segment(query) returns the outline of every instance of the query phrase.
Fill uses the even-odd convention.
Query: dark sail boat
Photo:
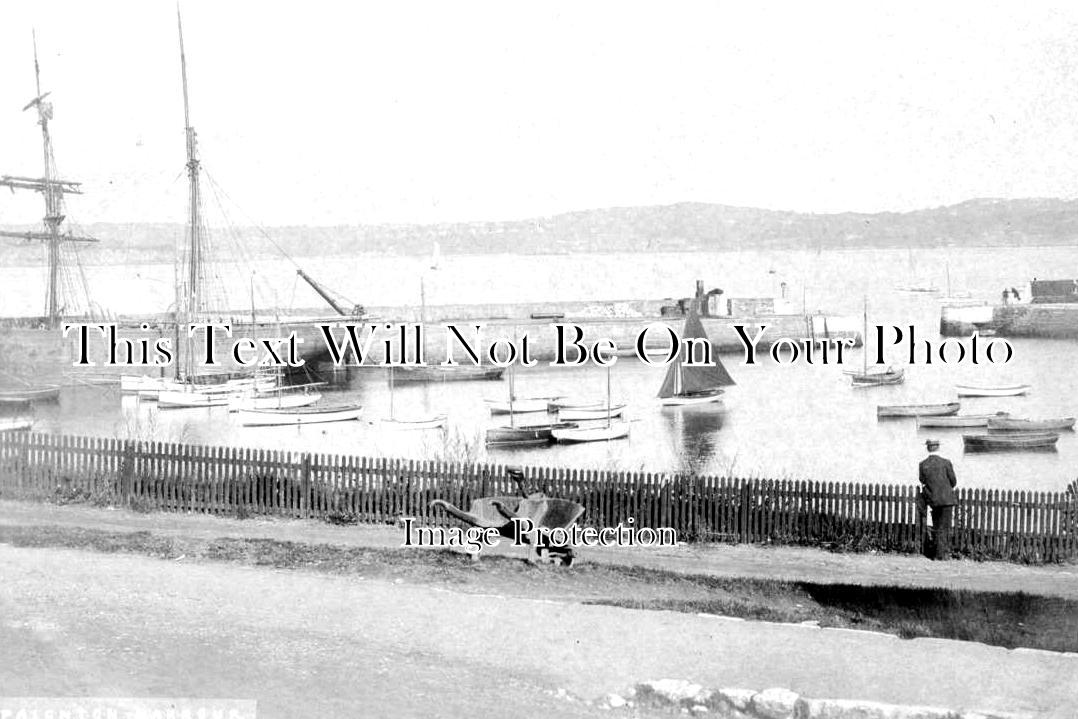
[[[700,359],[694,350],[696,345],[693,341],[704,340],[710,347],[713,362],[706,364],[685,364],[681,350],[670,364],[658,395],[663,406],[679,406],[696,405],[721,402],[722,387],[736,384],[719,359],[694,307],[687,318],[682,334],[683,346],[687,346],[695,359]]]

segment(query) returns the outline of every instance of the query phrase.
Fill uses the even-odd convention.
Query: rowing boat
[[[487,430],[485,442],[488,446],[501,446],[547,444],[554,440],[553,431],[578,426],[573,422],[559,422],[541,424],[492,428]]]
[[[0,390],[0,405],[7,404],[24,404],[38,402],[50,402],[58,400],[60,389],[60,385],[46,385],[48,386],[22,388],[18,389]]]
[[[917,427],[946,428],[987,427],[990,419],[1008,417],[1008,413],[1002,412],[993,414],[934,416],[917,416]]]
[[[1052,432],[1009,432],[997,434],[963,435],[964,448],[968,451],[998,451],[1052,449],[1059,438],[1059,434]]]
[[[363,408],[359,405],[338,405],[319,408],[302,408],[271,410],[242,410],[237,413],[238,419],[243,426],[266,426],[310,424],[358,420]]]
[[[1016,431],[1035,432],[1073,429],[1077,419],[1073,417],[1046,419],[1033,419],[1000,417],[989,419],[987,425],[990,431],[1004,431],[1011,432]]]
[[[959,397],[992,397],[1015,396],[1024,395],[1030,389],[1030,385],[1023,384],[1015,385],[998,385],[994,386],[974,385],[961,385],[955,385]]]
[[[0,418],[0,432],[17,431],[27,430],[31,428],[33,423],[33,419],[12,417],[10,418]]]
[[[625,409],[626,405],[620,404],[607,408],[604,404],[597,407],[574,409],[563,409],[558,411],[558,419],[561,421],[575,421],[598,420],[617,417],[621,416]]]
[[[250,397],[230,398],[228,404],[230,412],[237,412],[243,410],[269,410],[295,408],[309,406],[319,401],[322,395],[318,393],[282,393],[278,395]]]
[[[883,405],[877,406],[877,418],[898,417],[941,416],[955,415],[958,411],[961,405],[957,402],[934,404],[890,405]]]
[[[622,421],[605,425],[586,427],[574,427],[552,430],[553,438],[559,443],[577,443],[613,440],[628,437],[631,425],[627,422]]]
[[[558,398],[546,397],[540,397],[522,398],[514,397],[507,400],[484,399],[491,414],[511,414],[541,412],[547,412],[550,401]]]
[[[493,380],[499,380],[505,372],[505,368],[497,367],[457,365],[448,366],[435,365],[420,365],[416,366],[401,366],[395,368],[396,382],[430,382],[453,381]]]
[[[381,425],[387,429],[404,430],[416,430],[440,428],[445,426],[447,417],[445,414],[429,414],[410,417],[397,417],[385,418],[381,420]]]

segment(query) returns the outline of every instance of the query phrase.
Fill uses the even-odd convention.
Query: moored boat
[[[968,451],[997,451],[1053,449],[1060,435],[1053,432],[1007,432],[995,434],[963,435],[964,448]]]
[[[381,420],[382,426],[388,429],[405,430],[417,430],[441,428],[445,426],[447,419],[446,414],[426,414],[417,416],[396,417],[386,418]]]
[[[550,423],[518,426],[512,426],[493,428],[486,431],[485,443],[489,446],[501,446],[539,444],[547,444],[553,441],[553,431],[578,426],[574,422],[569,422]]]
[[[501,380],[506,368],[498,367],[459,365],[448,366],[436,365],[420,365],[418,366],[402,366],[394,368],[396,382],[425,382]]]
[[[33,420],[28,418],[12,417],[0,417],[0,432],[20,431],[32,429]]]
[[[934,416],[917,416],[917,427],[946,428],[987,427],[990,419],[998,417],[1005,417],[1009,414],[1005,412],[1000,412],[993,414]]]
[[[1031,386],[1026,384],[1006,385],[994,385],[990,386],[982,385],[973,385],[959,384],[954,386],[959,397],[992,397],[1017,396],[1026,394]]]
[[[0,405],[7,404],[23,404],[39,402],[53,402],[58,400],[61,389],[59,385],[46,385],[48,386],[30,387],[15,389],[0,390]]]
[[[683,352],[678,352],[670,364],[658,394],[662,406],[671,407],[721,402],[722,387],[735,384],[719,358],[700,320],[695,304],[687,317],[681,335],[683,346],[686,352],[693,352],[700,342],[705,342],[710,350],[711,363],[699,364],[701,357],[691,357],[692,363],[686,362],[682,359]]]
[[[162,409],[202,408],[228,406],[237,396],[220,393],[209,394],[193,391],[164,390],[157,393],[158,407]]]
[[[554,399],[547,403],[547,412],[554,413],[564,409],[591,409],[601,407],[605,407],[605,400],[595,398],[566,397]]]
[[[358,405],[338,405],[318,408],[300,408],[273,410],[242,410],[236,414],[242,426],[266,426],[310,424],[358,420],[362,412],[362,407]]]
[[[904,370],[889,367],[881,371],[867,371],[850,373],[851,379],[851,386],[857,388],[864,388],[899,384],[904,382]]]
[[[552,434],[555,441],[559,443],[577,443],[601,441],[608,441],[628,437],[630,432],[630,424],[624,421],[620,421],[594,426],[579,426],[553,430]]]
[[[228,404],[230,413],[245,410],[265,410],[295,408],[309,406],[319,401],[323,395],[317,393],[283,393],[278,395],[249,397],[230,398]]]
[[[898,405],[877,405],[877,418],[900,417],[937,416],[955,415],[960,408],[960,403],[956,402],[949,403]]]
[[[1001,417],[993,417],[988,420],[987,426],[990,431],[1014,432],[1018,431],[1031,432],[1063,430],[1073,429],[1077,419],[1073,417],[1036,419]]]
[[[604,404],[597,407],[574,409],[563,409],[558,411],[558,419],[562,421],[577,421],[600,420],[610,418],[620,417],[624,412],[626,405],[620,404],[607,408]]]
[[[513,397],[512,399],[504,400],[484,399],[491,414],[531,413],[538,412],[547,412],[549,401],[557,398],[545,397],[537,397],[523,398]]]

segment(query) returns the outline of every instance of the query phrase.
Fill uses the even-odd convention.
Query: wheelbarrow
[[[440,507],[448,514],[472,526],[483,528],[495,528],[500,536],[512,539],[519,538],[529,546],[528,561],[572,566],[575,556],[572,546],[552,544],[549,539],[549,529],[569,529],[585,512],[584,506],[570,500],[550,497],[539,491],[533,491],[522,496],[497,496],[474,499],[467,512],[444,500],[431,501],[431,507]],[[523,489],[523,472],[517,468],[511,468],[506,471]],[[520,531],[517,525],[531,527],[530,531]],[[525,525],[518,520],[528,520],[531,525]]]

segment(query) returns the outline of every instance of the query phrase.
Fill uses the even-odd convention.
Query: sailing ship
[[[215,270],[202,204],[202,166],[199,158],[197,136],[191,121],[182,21],[177,14],[184,103],[188,205],[184,248],[175,285],[176,302],[168,312],[154,317],[122,317],[115,319],[119,337],[136,337],[152,345],[159,339],[167,339],[175,350],[174,377],[185,380],[198,374],[193,359],[205,356],[206,340],[200,333],[189,342],[181,344],[181,325],[211,320],[231,325],[231,337],[219,331],[213,340],[221,366],[214,370],[226,377],[250,371],[236,362],[228,349],[240,338],[258,339],[297,336],[300,358],[312,363],[329,356],[318,325],[323,322],[364,323],[365,308],[330,291],[297,266],[297,274],[331,307],[334,314],[298,317],[279,307],[252,306],[245,310],[229,300],[225,284]],[[79,266],[78,249],[99,241],[65,229],[64,197],[82,194],[81,183],[57,177],[50,126],[53,115],[49,92],[42,92],[35,36],[34,51],[37,94],[23,109],[36,109],[43,140],[44,170],[42,177],[0,175],[0,187],[41,192],[45,201],[44,231],[0,231],[0,236],[40,242],[45,244],[47,261],[47,287],[43,314],[32,317],[6,318],[4,332],[0,332],[0,374],[33,373],[36,381],[56,383],[71,379],[78,350],[75,338],[64,338],[58,328],[66,321],[88,321],[98,318]],[[144,369],[106,366],[106,343],[91,344],[88,359],[95,364],[94,371],[116,375]]]
[[[44,165],[41,177],[0,175],[0,186],[14,190],[28,190],[41,193],[45,203],[44,231],[0,231],[0,237],[43,243],[46,251],[47,277],[44,313],[42,317],[6,319],[0,338],[0,383],[20,385],[18,390],[32,395],[44,392],[51,395],[55,387],[38,385],[18,375],[33,375],[35,382],[55,378],[45,371],[45,363],[55,362],[56,357],[49,352],[51,343],[42,343],[41,338],[47,334],[50,340],[60,336],[56,330],[62,320],[78,302],[77,295],[87,295],[81,272],[73,272],[61,261],[64,254],[77,254],[78,246],[97,242],[96,238],[62,231],[65,219],[64,196],[72,194],[82,194],[81,183],[57,177],[50,122],[53,118],[53,107],[49,91],[42,92],[35,31],[32,35],[36,95],[22,109],[35,111],[42,135]],[[87,301],[82,309],[89,310]]]
[[[721,403],[722,387],[735,384],[712,346],[711,351],[713,362],[709,364],[688,364],[683,361],[682,352],[678,352],[669,366],[658,395],[663,406],[682,406]],[[687,318],[681,335],[683,347],[692,348],[701,340],[711,344],[694,306]]]

